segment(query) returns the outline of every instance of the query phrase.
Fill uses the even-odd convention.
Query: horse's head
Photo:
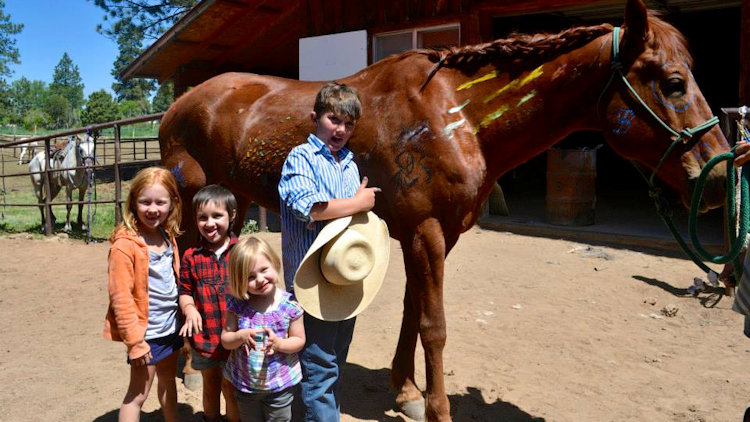
[[[76,149],[77,161],[81,164],[87,167],[90,167],[96,164],[95,155],[95,144],[94,139],[91,135],[86,135],[85,139],[82,139],[76,135],[75,140],[75,145]]]
[[[653,180],[653,174],[679,192],[684,204],[689,205],[694,183],[704,165],[714,156],[729,150],[729,145],[715,121],[711,111],[691,72],[692,61],[684,38],[675,28],[649,13],[641,0],[629,0],[626,7],[625,24],[622,31],[615,30],[611,40],[605,36],[612,50],[613,77],[600,98],[599,112],[604,111],[604,134],[612,148],[622,155],[649,169]],[[703,210],[723,205],[725,188],[725,166],[716,166],[708,177],[701,207]]]

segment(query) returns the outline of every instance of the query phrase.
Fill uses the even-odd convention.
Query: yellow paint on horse
[[[482,128],[489,126],[494,120],[502,116],[506,112],[511,108],[506,105],[500,106],[500,108],[484,117],[481,121],[479,127]],[[478,132],[479,128],[474,130],[475,135]]]
[[[494,78],[498,76],[500,74],[496,71],[498,70],[493,70],[492,72],[477,79],[470,81],[467,82],[459,86],[456,90],[457,91],[470,88],[474,85]]]
[[[523,86],[537,78],[543,74],[542,65],[541,65],[528,74],[528,75],[519,81],[518,79],[512,81],[489,96],[484,99],[484,103],[488,103],[496,98],[504,92],[513,89],[523,87]]]

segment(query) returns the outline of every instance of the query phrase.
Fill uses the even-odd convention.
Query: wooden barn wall
[[[385,27],[411,27],[426,20],[432,20],[449,17],[457,17],[470,11],[471,0],[427,0],[409,1],[387,0],[363,1],[337,0],[307,0],[306,5],[306,29],[302,36],[309,37],[362,29],[366,29]]]

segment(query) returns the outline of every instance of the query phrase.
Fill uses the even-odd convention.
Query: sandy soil
[[[745,369],[750,358],[750,341],[742,336],[742,318],[730,310],[731,300],[715,292],[689,296],[686,289],[700,273],[690,261],[610,248],[589,248],[582,244],[475,229],[465,234],[447,260],[445,290],[448,338],[445,350],[445,377],[454,421],[739,421],[750,400],[750,380]],[[100,337],[107,302],[106,275],[107,244],[89,244],[57,238],[35,241],[21,235],[0,238],[0,389],[1,421],[114,421],[129,378],[123,346]],[[369,309],[359,317],[345,377],[344,421],[401,421],[405,418],[392,408],[394,393],[389,390],[389,368],[398,335],[405,278],[399,245],[393,241],[391,265],[382,291]],[[199,420],[202,408],[199,391],[190,391],[178,380],[180,411],[183,420]],[[145,420],[160,420],[156,398],[152,393],[145,407]],[[424,386],[422,349],[417,356],[418,376]],[[279,234],[264,232],[263,236],[279,247]],[[677,311],[671,318],[661,314],[664,307]]]

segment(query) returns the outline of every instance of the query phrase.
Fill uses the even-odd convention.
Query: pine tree
[[[107,122],[116,120],[119,116],[117,105],[109,93],[102,89],[103,90],[96,91],[90,94],[85,106],[81,113],[81,120],[84,125],[88,125]]]
[[[153,100],[152,105],[152,110],[154,113],[163,112],[167,110],[174,100],[174,86],[172,81],[167,81],[160,86]]]
[[[83,94],[84,85],[80,75],[78,66],[74,64],[66,51],[54,69],[53,76],[53,80],[49,87],[50,94],[56,94],[61,96],[67,100],[70,110],[68,115],[69,119],[67,123],[69,126],[78,120],[80,109],[83,104],[84,95]]]

